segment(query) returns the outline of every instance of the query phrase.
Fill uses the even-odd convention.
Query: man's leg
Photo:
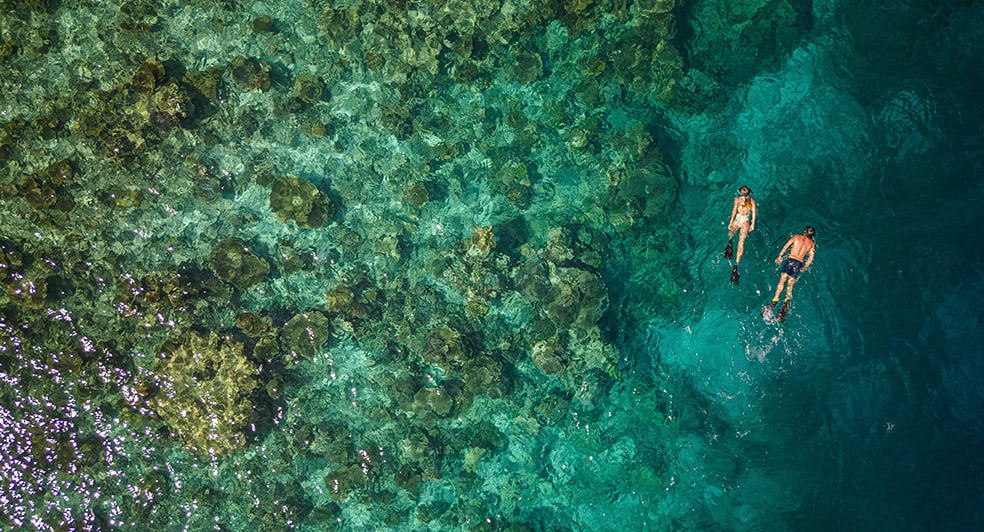
[[[787,286],[786,301],[790,301],[792,297],[793,287],[797,279],[790,276],[786,276],[789,277]]]
[[[774,297],[772,302],[778,302],[781,293],[785,282],[789,276],[785,273],[781,273]]]

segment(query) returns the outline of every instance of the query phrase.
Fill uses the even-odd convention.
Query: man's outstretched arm
[[[814,260],[816,248],[814,246],[808,253],[802,270],[806,270],[810,267]]]

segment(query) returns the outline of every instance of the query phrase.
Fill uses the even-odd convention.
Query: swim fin
[[[779,322],[784,322],[787,316],[789,305],[789,300],[785,300],[778,313],[777,318]]]
[[[771,320],[775,317],[774,310],[777,303],[776,301],[773,301],[763,307],[761,313],[763,319],[767,320]]]
[[[731,273],[731,277],[730,279],[732,284],[738,284],[740,276],[740,274],[737,266],[734,266],[732,271]]]
[[[729,239],[728,243],[724,251],[724,257],[728,260],[734,259],[733,258],[733,245],[732,240]]]

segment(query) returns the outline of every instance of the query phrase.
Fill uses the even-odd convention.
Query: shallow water
[[[982,422],[981,259],[976,246],[984,139],[981,103],[984,10],[970,2],[602,2],[199,2],[0,1],[0,209],[0,523],[8,529],[317,530],[965,530],[980,528]],[[817,260],[798,282],[789,317],[781,324],[761,320],[778,274],[773,258],[787,238],[807,225],[817,227]],[[723,251],[731,199],[743,183],[758,201],[758,224],[747,240],[739,285],[731,285]]]

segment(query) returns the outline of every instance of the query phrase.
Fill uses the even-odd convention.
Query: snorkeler
[[[781,322],[785,320],[794,285],[800,273],[807,270],[815,259],[815,229],[811,226],[807,226],[802,235],[793,235],[784,245],[775,261],[777,264],[781,264],[782,268],[779,280],[773,300],[763,310],[763,316],[770,314],[777,303],[784,286],[786,285],[786,297],[776,319]],[[788,255],[783,261],[783,254],[789,251]]]
[[[740,195],[734,199],[733,206],[728,225],[728,243],[724,252],[725,258],[729,260],[734,259],[731,279],[731,283],[738,283],[739,277],[739,266],[744,250],[744,243],[748,233],[754,230],[757,213],[755,200],[750,197],[751,190],[746,186],[741,186],[738,191]],[[736,232],[739,232],[737,255],[733,256],[733,237]]]

